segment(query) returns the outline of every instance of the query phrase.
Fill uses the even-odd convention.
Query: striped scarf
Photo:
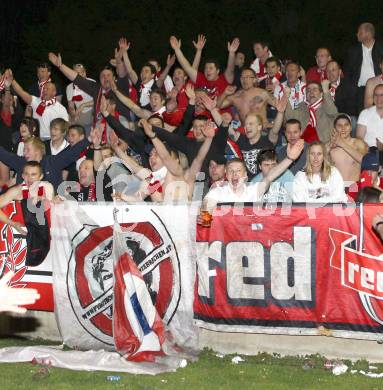
[[[56,103],[56,97],[53,98],[49,100],[42,100],[36,109],[36,113],[40,116],[42,116],[43,115],[46,108],[47,107],[52,105]]]
[[[305,102],[308,107],[309,111],[310,118],[309,123],[313,128],[316,128],[317,121],[316,114],[317,109],[319,108],[323,101],[323,97],[319,99],[319,100],[312,104],[308,103],[307,101]]]
[[[45,81],[39,82],[38,80],[38,84],[40,93],[40,98],[42,98],[42,95],[45,84],[49,83],[50,81],[51,83],[51,79],[50,78]]]

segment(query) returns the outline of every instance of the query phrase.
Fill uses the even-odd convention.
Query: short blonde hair
[[[25,141],[24,142],[25,146],[27,144],[31,144],[36,150],[40,151],[43,156],[46,154],[46,150],[45,145],[41,139],[33,136]]]
[[[249,116],[250,117],[256,118],[258,124],[262,126],[263,128],[263,121],[262,117],[258,114],[253,113],[249,113],[248,115],[247,113],[246,120]]]

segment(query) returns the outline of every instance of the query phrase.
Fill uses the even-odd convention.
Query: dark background
[[[366,21],[374,23],[379,38],[383,29],[383,1],[357,0],[350,1],[318,0],[314,1],[298,0],[205,0],[185,1],[169,0],[165,1],[95,0],[82,1],[68,0],[0,0],[0,64],[4,67],[10,67],[23,85],[36,79],[34,65],[47,60],[47,52],[52,51],[62,53],[64,63],[71,65],[80,62],[85,64],[91,77],[98,78],[98,70],[112,58],[119,36],[125,36],[132,43],[130,54],[136,71],[147,58],[156,57],[164,64],[170,49],[168,38],[173,34],[182,39],[182,50],[191,60],[195,49],[191,42],[199,32],[208,36],[203,57],[217,57],[224,66],[227,56],[226,42],[237,35],[241,41],[240,50],[246,53],[246,64],[253,60],[252,43],[255,39],[263,39],[270,42],[271,51],[279,57],[298,60],[306,69],[315,63],[314,56],[317,47],[324,46],[330,49],[334,58],[342,62],[349,46],[356,42],[355,34],[359,23]]]

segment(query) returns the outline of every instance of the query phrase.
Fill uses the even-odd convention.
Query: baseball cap
[[[368,152],[363,158],[361,164],[361,168],[362,172],[364,170],[379,171],[379,157],[377,153],[375,152]]]

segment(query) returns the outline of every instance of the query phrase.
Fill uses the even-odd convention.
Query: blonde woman
[[[344,189],[344,181],[338,169],[330,164],[324,144],[320,142],[313,142],[308,146],[306,164],[303,171],[298,171],[294,179],[293,188],[293,202],[319,202],[323,203],[340,202],[347,202],[348,199]]]

